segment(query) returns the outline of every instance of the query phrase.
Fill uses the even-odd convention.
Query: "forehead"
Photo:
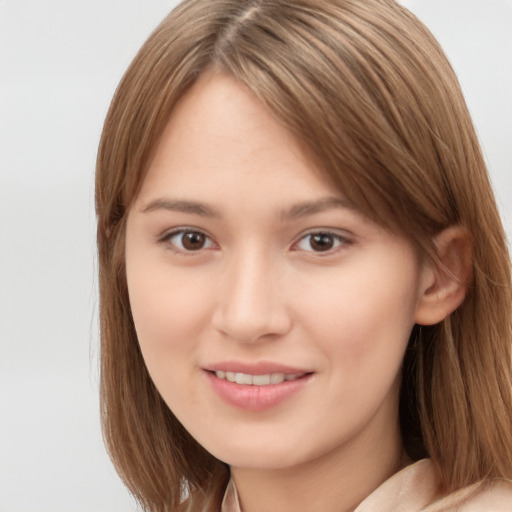
[[[171,192],[175,196],[192,194],[209,195],[219,188],[224,191],[226,199],[237,196],[241,199],[256,195],[279,191],[300,199],[309,199],[311,195],[339,195],[326,174],[321,171],[299,141],[285,128],[250,90],[229,76],[218,72],[210,72],[201,76],[175,107],[160,140],[139,194],[139,201],[148,201],[164,191]]]

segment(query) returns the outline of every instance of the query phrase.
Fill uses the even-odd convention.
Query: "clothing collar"
[[[440,485],[431,461],[427,459],[423,459],[401,470],[386,481],[373,492],[358,506],[354,512],[421,512],[440,495]],[[220,512],[241,512],[238,494],[233,479],[231,478],[226,489]]]

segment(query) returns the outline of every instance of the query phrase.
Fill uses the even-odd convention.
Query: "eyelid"
[[[328,256],[349,245],[354,244],[354,235],[344,230],[329,228],[312,228],[300,234],[293,243],[291,247],[291,251],[301,251],[315,254],[317,256]],[[201,253],[206,250],[219,249],[218,245],[210,234],[206,230],[192,226],[179,226],[168,230],[158,236],[157,241],[176,253],[189,256]],[[208,247],[203,247],[196,250],[189,250],[178,247],[170,241],[174,237],[186,233],[199,233],[204,236],[208,241]],[[325,235],[330,236],[337,240],[337,244],[334,247],[324,251],[316,251],[312,249],[300,249],[299,244],[307,238],[315,235]]]
[[[186,255],[186,256],[199,254],[206,250],[210,250],[218,247],[212,236],[202,229],[191,226],[180,226],[166,231],[158,237],[157,241],[176,253]],[[178,247],[170,241],[173,237],[186,233],[198,233],[205,236],[205,238],[215,247],[205,247],[195,250],[187,250]]]
[[[314,254],[318,256],[328,256],[354,243],[354,236],[346,231],[342,231],[330,228],[313,228],[299,235],[296,240],[292,245],[291,249],[295,251],[302,251]],[[334,247],[325,251],[315,251],[312,249],[301,249],[297,247],[305,238],[315,235],[325,235],[330,236],[338,240],[339,243]]]

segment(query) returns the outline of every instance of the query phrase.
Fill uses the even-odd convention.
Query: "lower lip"
[[[232,406],[250,411],[257,412],[267,410],[280,404],[294,395],[302,389],[312,377],[311,373],[292,381],[287,381],[277,384],[270,384],[265,386],[247,385],[243,385],[235,383],[219,378],[212,372],[206,371],[206,375],[212,387],[219,397]]]

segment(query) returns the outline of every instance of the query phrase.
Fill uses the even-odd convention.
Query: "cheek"
[[[414,322],[414,314],[416,306],[416,271],[413,265],[401,266],[392,260],[386,266],[386,261],[382,260],[378,270],[362,264],[358,267],[351,268],[351,272],[339,273],[330,277],[328,287],[321,286],[322,280],[310,281],[308,289],[312,291],[301,302],[300,308],[303,312],[304,325],[309,337],[316,340],[320,348],[327,355],[331,365],[336,366],[347,378],[362,382],[375,379],[383,371],[388,377],[399,370],[403,356]]]
[[[185,366],[179,363],[183,357],[193,354],[205,325],[204,319],[211,304],[207,283],[203,280],[192,280],[186,272],[173,270],[166,265],[155,263],[142,265],[140,260],[134,256],[127,260],[127,271],[129,295],[133,318],[140,346],[148,368],[156,384],[161,374],[174,375],[184,370]]]
[[[148,280],[141,275],[129,284],[129,294],[133,317],[141,341],[150,340],[159,340],[166,343],[172,343],[176,336],[171,336],[172,333],[178,333],[185,328],[192,329],[194,325],[193,318],[198,305],[193,295],[182,290],[175,286],[169,288],[161,282],[151,283],[151,275]]]
[[[195,404],[201,402],[201,397],[194,386],[187,386],[187,392],[183,393],[183,384],[193,382],[197,372],[198,351],[205,324],[201,320],[208,305],[204,295],[197,292],[199,287],[195,287],[182,277],[174,275],[168,271],[159,271],[155,265],[150,272],[133,272],[128,280],[131,308],[140,348],[147,368],[152,380],[169,407],[174,411],[188,411]]]

